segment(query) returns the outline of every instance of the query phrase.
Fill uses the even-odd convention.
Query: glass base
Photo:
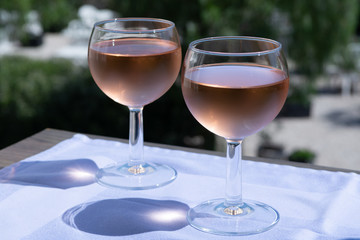
[[[236,235],[249,235],[261,233],[269,230],[277,224],[279,220],[279,214],[276,210],[269,206],[260,202],[249,200],[244,200],[244,203],[240,206],[233,206],[229,207],[224,205],[224,199],[215,199],[203,203],[189,210],[187,217],[189,224],[195,228],[201,231],[214,234],[235,236]]]
[[[132,166],[127,163],[122,165],[111,165],[101,169],[97,172],[96,177],[99,184],[109,187],[126,189],[135,190],[141,190],[157,188],[166,185],[170,183],[176,179],[177,174],[176,170],[168,166],[151,163],[147,163],[140,165]]]

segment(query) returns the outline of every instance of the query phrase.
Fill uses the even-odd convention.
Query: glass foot
[[[277,224],[279,220],[279,214],[276,210],[269,206],[260,202],[249,200],[244,200],[244,203],[240,206],[224,206],[224,199],[215,199],[203,203],[189,210],[187,217],[189,224],[200,231],[221,235],[250,235],[260,233],[269,230]]]
[[[133,190],[142,190],[156,188],[166,185],[170,183],[176,179],[177,174],[176,170],[168,166],[151,163],[147,163],[140,165],[132,166],[128,164],[118,165],[111,165],[101,169],[97,172],[96,177],[99,184],[109,187],[118,188],[128,189]]]

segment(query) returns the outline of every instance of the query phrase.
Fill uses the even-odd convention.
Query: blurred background
[[[320,165],[360,170],[360,5],[359,0],[292,0],[160,0],[156,1],[138,0],[47,0],[13,0],[0,2],[0,149],[46,128],[52,128],[124,138],[128,138],[128,110],[106,97],[94,83],[87,67],[87,46],[92,26],[96,21],[117,17],[152,17],[168,19],[176,23],[184,54],[190,41],[203,37],[225,35],[247,35],[271,38],[283,43],[289,66],[291,87],[286,104],[279,116],[262,131],[246,139],[244,143],[244,155],[275,158],[290,161],[307,162]],[[224,140],[216,137],[197,123],[186,108],[178,79],[175,85],[160,99],[144,108],[145,141],[221,151],[225,148]]]

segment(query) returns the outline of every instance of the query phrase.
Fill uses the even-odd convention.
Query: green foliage
[[[289,157],[288,156],[289,161],[297,162],[312,163],[314,160],[316,156],[315,153],[307,149],[300,149],[292,152]]]
[[[273,27],[269,19],[274,8],[274,1],[252,0],[225,0],[221,1],[211,0],[164,0],[155,2],[144,0],[124,0],[120,1],[114,0],[109,0],[107,5],[103,6],[118,12],[121,17],[132,17],[137,16],[163,18],[175,22],[180,35],[182,39],[184,51],[186,51],[187,46],[191,41],[208,36],[221,35],[248,35],[268,37],[274,37]]]
[[[3,126],[0,130],[0,148],[4,147],[48,127],[80,132],[104,135],[128,139],[129,127],[129,112],[127,108],[111,100],[103,94],[94,82],[87,67],[74,66],[70,61],[58,59],[48,61],[32,60],[21,57],[5,57],[0,59],[0,119]],[[204,144],[198,147],[212,149],[214,138],[208,131],[199,127],[188,111],[182,98],[180,86],[175,85],[167,94],[157,101],[144,108],[145,141],[179,145],[185,145],[184,140],[185,136],[192,136],[201,135],[206,137]]]
[[[349,42],[354,35],[358,23],[359,15],[359,0],[328,0],[325,2],[321,0],[296,0],[292,1],[282,0],[278,0],[278,5],[289,18],[292,30],[289,36],[289,56],[296,62],[299,71],[310,77],[323,73],[324,65],[333,59],[334,55],[343,53],[346,49]]]
[[[72,20],[77,18],[77,9],[80,5],[80,1],[72,0],[73,1],[63,0],[53,0],[49,1],[37,0],[31,0],[31,8],[38,11],[40,16],[41,22],[43,26],[45,32],[59,32],[67,27],[68,23]]]
[[[213,134],[201,126],[199,124],[193,117],[189,111],[183,99],[180,83],[179,82],[174,84],[172,88],[162,97],[144,108],[144,128],[145,140],[151,142],[155,142],[175,145],[182,146],[203,148],[213,150],[214,146],[214,134]],[[204,144],[190,144],[185,142],[185,137],[195,137],[200,136],[204,138]]]
[[[74,67],[71,62],[64,60],[56,59],[48,61],[31,60],[21,57],[5,57],[0,60],[0,118],[4,127],[0,129],[1,136],[7,136],[0,139],[0,145],[4,146],[27,136],[44,128],[53,126],[64,127],[73,124],[71,114],[77,115],[79,111],[86,112],[86,108],[82,109],[76,107],[78,102],[76,98],[81,94],[76,95],[74,91],[69,91],[70,85],[82,83],[84,89],[88,89],[86,83],[89,76],[85,71]],[[81,93],[82,88],[76,90]],[[86,121],[86,118],[81,119]]]
[[[44,98],[49,92],[60,87],[68,81],[65,73],[69,71],[72,67],[69,62],[54,60],[50,62],[34,61],[30,61],[24,58],[18,57],[6,57],[1,59],[0,68],[1,77],[0,88],[0,102],[3,106],[1,109],[2,112],[6,111],[21,118],[29,118],[35,116],[37,109],[33,106],[37,106],[42,102],[47,101]],[[4,108],[4,106],[11,106],[11,108]]]
[[[252,0],[224,0],[220,1],[214,0],[201,0],[201,15],[203,22],[206,26],[207,31],[207,35],[211,36],[222,35],[242,35],[268,37],[274,37],[275,32],[274,30],[276,26],[272,26],[270,21],[272,13],[275,8],[274,1]]]
[[[13,0],[11,1],[0,1],[0,10],[5,10],[12,14],[12,15],[11,19],[6,19],[0,18],[0,38],[1,36],[1,30],[3,29],[7,29],[9,36],[10,39],[18,39],[21,34],[19,30],[23,25],[25,21],[25,16],[28,11],[29,11],[30,7],[30,1],[32,0]],[[6,26],[6,24],[10,24],[12,26]]]
[[[304,106],[309,106],[311,102],[309,96],[313,95],[314,94],[314,90],[312,85],[310,84],[306,84],[308,85],[291,86],[290,88],[289,95],[286,101],[288,103],[294,104],[298,104]]]
[[[7,136],[0,139],[0,145],[3,147],[11,143],[43,129],[47,127],[51,127],[71,130],[75,131],[98,132],[102,128],[102,124],[107,125],[115,125],[114,132],[118,129],[115,124],[121,123],[120,115],[115,117],[115,104],[110,103],[106,104],[107,99],[103,96],[97,94],[96,88],[87,69],[74,67],[71,62],[65,60],[57,59],[46,61],[31,60],[20,57],[5,57],[0,60],[0,119],[5,127],[0,129],[1,136]],[[99,110],[104,107],[101,114]],[[117,106],[117,112],[121,112]],[[104,120],[100,117],[104,116]]]
[[[206,32],[201,16],[202,12],[202,7],[199,0],[165,0],[157,1],[139,0],[135,1],[131,0],[124,0],[120,1],[116,0],[107,0],[108,4],[102,7],[111,9],[119,13],[119,16],[124,17],[147,17],[167,19],[175,23],[180,36],[181,36],[182,40],[183,51],[186,51],[188,43],[192,40],[205,36]]]
[[[214,0],[164,0],[155,2],[144,0],[124,0],[120,1],[114,0],[108,0],[104,7],[112,9],[124,17],[137,16],[166,18],[175,22],[182,37],[184,52],[190,41],[207,36],[232,35],[247,35],[282,39],[287,47],[288,58],[294,60],[298,71],[313,80],[316,75],[323,73],[325,64],[333,60],[335,54],[339,55],[344,53],[348,43],[354,35],[359,17],[359,0],[329,0],[325,2],[320,0],[224,0],[220,1]],[[288,24],[289,32],[283,33],[280,25]],[[280,22],[274,21],[274,13],[280,13]]]
[[[359,0],[329,0],[325,2],[320,0],[296,0],[292,1],[282,0],[163,0],[156,1],[140,0],[110,0],[98,2],[94,1],[76,0],[72,1],[64,0],[43,1],[39,0],[14,0],[10,1],[1,1],[0,7],[13,11],[19,11],[19,17],[31,9],[39,11],[45,32],[58,32],[67,26],[68,22],[76,17],[78,7],[88,2],[92,2],[103,8],[109,8],[119,13],[123,17],[134,17],[138,16],[162,18],[171,20],[175,22],[183,43],[184,52],[189,42],[202,37],[220,35],[246,35],[266,37],[284,40],[287,46],[287,56],[296,62],[297,70],[311,79],[315,76],[323,72],[325,64],[332,60],[335,54],[343,56],[348,43],[354,35],[359,20]],[[279,24],[273,20],[274,13],[281,13],[280,25],[288,21],[290,31],[283,36]],[[350,66],[349,57],[345,56],[343,64],[341,59],[336,64]]]
[[[77,17],[77,9],[81,6],[82,0],[74,0],[70,1],[66,0],[53,0],[49,1],[37,0],[12,0],[10,1],[0,1],[0,9],[4,9],[8,11],[17,13],[18,18],[15,24],[17,31],[21,31],[21,28],[25,21],[25,17],[28,12],[32,10],[36,10],[39,13],[41,22],[43,26],[45,32],[59,32],[67,26],[69,22]],[[19,32],[15,35],[21,35],[21,32]]]
[[[311,80],[317,75],[322,73],[326,64],[338,56],[336,64],[350,71],[354,66],[354,59],[346,48],[354,33],[359,17],[359,0],[329,0],[325,2],[320,0],[221,0],[161,0],[157,1],[139,0],[112,0],[100,1],[76,0],[72,1],[64,0],[43,1],[39,0],[14,0],[10,1],[0,1],[0,8],[18,13],[19,18],[15,29],[20,30],[24,20],[23,16],[30,10],[38,10],[45,32],[58,32],[67,26],[68,22],[76,17],[78,7],[85,3],[94,3],[101,8],[108,8],[119,13],[123,17],[151,17],[168,19],[175,22],[181,38],[184,54],[190,41],[204,37],[219,35],[249,35],[281,39],[286,47],[287,57],[295,62],[296,71]],[[50,127],[128,138],[128,110],[107,98],[95,85],[87,68],[79,68],[64,60],[32,61],[27,58],[0,58],[0,119],[2,123],[0,147],[25,137],[46,127]],[[205,147],[211,148],[214,136],[199,126],[189,113],[183,101],[179,84],[176,84],[164,97],[144,108],[145,140],[180,145],[184,145],[184,135],[194,136],[199,135],[205,136]],[[312,89],[314,82],[308,81],[311,85],[301,86],[292,90],[294,100],[305,104],[309,101],[308,96]],[[288,32],[282,32],[280,24],[288,24]],[[274,14],[280,15],[280,22],[274,21]]]
[[[0,9],[5,9],[8,11],[13,12],[17,12],[20,16],[29,11],[31,4],[31,0],[14,0],[10,1],[1,1],[0,4]]]

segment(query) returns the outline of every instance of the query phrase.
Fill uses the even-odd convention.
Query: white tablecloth
[[[52,148],[6,168],[0,170],[0,239],[5,240],[77,239],[231,239],[297,239],[301,240],[324,239],[360,239],[360,175],[352,173],[322,171],[248,161],[243,161],[243,192],[244,198],[257,200],[269,204],[280,212],[280,222],[271,230],[261,234],[243,237],[224,237],[200,232],[187,224],[185,216],[187,210],[203,201],[224,196],[225,159],[221,157],[145,146],[145,158],[150,161],[167,164],[177,169],[178,177],[173,183],[157,189],[137,191],[111,189],[95,184],[93,175],[97,169],[110,163],[115,159],[127,159],[128,145],[117,142],[91,139],[77,133],[73,138],[63,141]]]

